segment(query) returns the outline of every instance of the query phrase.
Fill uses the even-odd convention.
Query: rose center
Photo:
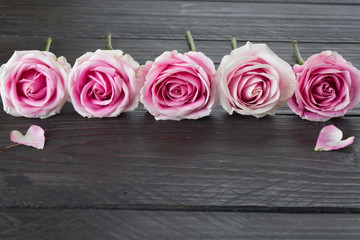
[[[167,85],[167,94],[166,94],[169,99],[176,99],[181,98],[187,95],[188,93],[187,86],[184,84],[173,84],[171,83]]]
[[[92,87],[88,89],[88,95],[98,100],[107,100],[111,98],[112,94],[112,90],[110,80],[109,78],[113,78],[112,77],[104,73],[100,72],[91,72],[88,77],[88,81],[93,83]]]
[[[31,70],[24,71],[21,75],[18,86],[17,87],[17,92],[19,96],[26,97],[32,99],[41,99],[45,97],[46,96],[47,88],[46,77],[41,73],[33,69],[29,69]]]
[[[313,87],[312,92],[313,96],[316,101],[320,102],[326,99],[331,98],[335,98],[333,97],[337,94],[336,93],[335,89],[332,83],[327,81],[318,84]]]
[[[322,88],[324,95],[327,95],[328,96],[333,94],[334,93],[334,89],[330,84],[326,83],[324,84],[322,84]]]
[[[180,87],[178,85],[177,87],[173,89],[170,91],[172,95],[181,95],[182,91]]]
[[[263,82],[255,82],[257,83],[250,84],[246,86],[241,90],[240,95],[239,97],[245,102],[249,103],[254,102],[260,97],[261,97],[263,89]]]

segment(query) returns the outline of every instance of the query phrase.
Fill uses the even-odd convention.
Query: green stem
[[[52,38],[50,36],[47,40],[47,45],[46,43],[45,51],[49,52],[48,51],[50,50],[50,46],[52,42]]]
[[[188,29],[186,32],[186,34],[187,40],[190,47],[191,51],[195,51],[196,53],[196,50],[193,38],[192,37],[191,33]]]
[[[235,36],[233,36],[231,41],[232,47],[233,50],[237,48],[237,40]]]
[[[303,59],[301,56],[299,49],[297,40],[294,40],[292,43],[296,57],[299,65],[303,65],[305,61]]]
[[[107,36],[107,49],[109,50],[113,50],[112,44],[111,41],[111,34],[110,32]]]

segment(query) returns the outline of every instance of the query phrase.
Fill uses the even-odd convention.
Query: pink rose
[[[329,51],[325,51],[312,56],[302,65],[295,65],[294,68],[298,82],[298,86],[293,96],[288,102],[289,107],[302,118],[313,121],[326,121],[333,117],[343,116],[360,102],[360,71],[354,67],[336,52]]]
[[[32,50],[34,51],[15,51],[13,55],[6,64],[2,65],[0,69],[0,89],[4,111],[14,116],[22,116],[32,118],[46,118],[58,113],[68,98],[67,90],[67,71],[71,68],[64,57],[57,58],[52,52]]]
[[[145,84],[141,90],[141,101],[149,112],[155,116],[156,120],[168,120],[197,119],[209,115],[211,111],[217,104],[218,99],[217,86],[215,75],[215,67],[212,61],[201,52],[190,52],[183,54],[173,51],[171,52],[165,52],[152,62],[148,62],[140,68],[140,77]]]
[[[290,65],[280,58],[268,48],[267,44],[253,44],[247,41],[247,44],[239,48],[235,49],[228,55],[224,56],[218,69],[217,76],[220,82],[220,101],[223,108],[231,115],[234,111],[243,115],[252,115],[258,117],[262,117],[268,114],[272,115],[276,113],[277,108],[285,104],[287,100],[291,97],[296,87],[296,82],[294,73]]]
[[[120,50],[99,50],[95,52],[89,52],[77,59],[69,75],[69,92],[73,106],[78,113],[85,117],[115,117],[124,112],[133,110],[138,106],[140,85],[137,81],[136,74],[140,65],[129,55],[125,54]]]

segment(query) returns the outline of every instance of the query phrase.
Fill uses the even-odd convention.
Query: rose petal
[[[29,129],[27,131],[25,135],[16,130],[11,131],[10,137],[11,141],[25,145],[34,147],[38,149],[43,149],[44,147],[45,141],[44,130],[40,127],[36,125],[31,125]]]
[[[342,131],[333,125],[328,125],[321,129],[317,141],[316,146],[314,150],[317,151],[327,151],[340,149],[345,147],[353,143],[354,139],[354,136],[348,138],[344,140],[341,140],[343,136],[343,135]]]

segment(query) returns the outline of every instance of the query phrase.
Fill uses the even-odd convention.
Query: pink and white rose
[[[217,105],[218,99],[218,93],[217,89],[218,85],[215,78],[215,67],[213,61],[200,52],[190,52],[183,54],[173,51],[171,52],[165,52],[152,62],[148,62],[140,68],[139,77],[144,83],[141,93],[141,101],[149,112],[154,115],[156,120],[168,120],[197,119],[203,117],[208,116],[212,110]]]
[[[0,90],[4,111],[7,113],[17,117],[22,116],[30,118],[46,118],[59,113],[64,103],[68,100],[67,87],[68,71],[71,68],[64,57],[57,58],[52,52],[33,50],[31,51],[15,51],[7,63],[2,65],[0,69]]]
[[[131,111],[137,108],[139,100],[139,93],[141,86],[136,77],[136,74],[140,66],[130,55],[125,54],[120,50],[99,50],[95,52],[89,52],[78,58],[75,63],[69,75],[69,92],[73,106],[78,113],[85,117],[96,117],[100,118],[105,117],[117,117],[121,112]]]
[[[229,55],[224,56],[217,71],[217,77],[220,82],[220,101],[222,106],[229,114],[233,114],[234,111],[243,115],[252,115],[256,117],[262,117],[266,115],[271,115],[275,114],[278,108],[286,103],[286,102],[292,95],[296,87],[296,82],[294,73],[290,65],[279,57],[265,44],[253,44],[247,41],[246,45],[233,50]]]
[[[345,115],[350,110],[360,103],[360,71],[354,67],[351,63],[345,60],[341,55],[336,52],[330,51],[325,51],[318,54],[313,55],[302,65],[295,64],[294,69],[298,83],[298,86],[293,96],[288,102],[289,107],[298,115],[302,118],[313,121],[326,121],[331,118]]]

